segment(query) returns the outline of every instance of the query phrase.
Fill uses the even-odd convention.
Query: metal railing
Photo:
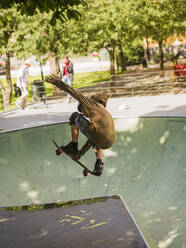
[[[80,88],[77,89],[85,95],[91,95],[94,93],[105,93],[109,96],[130,96],[152,94],[162,94],[163,92],[180,93],[178,92],[186,93],[186,74],[181,76],[175,76],[175,70],[168,70],[164,71],[164,75],[160,77],[160,71],[126,72],[128,73],[114,75],[111,80],[103,82],[97,83],[93,86],[89,86]],[[63,98],[67,95],[64,91],[57,95],[48,95],[45,90],[45,86],[38,86],[42,90],[40,91],[37,90],[38,95],[41,94],[41,97],[38,97],[37,101],[46,103],[50,100],[55,100]],[[0,93],[0,107],[4,112],[2,96]],[[183,70],[176,70],[176,72],[182,72],[183,74]],[[32,95],[34,95],[34,91],[32,91]]]

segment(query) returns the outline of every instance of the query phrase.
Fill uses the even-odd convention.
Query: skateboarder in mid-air
[[[75,112],[70,116],[69,123],[71,126],[72,141],[63,148],[68,155],[75,160],[79,160],[81,156],[85,154],[92,146],[94,150],[96,157],[95,167],[93,173],[99,177],[102,173],[103,168],[102,155],[102,149],[110,148],[113,144],[115,137],[115,132],[114,125],[112,117],[109,112],[105,109],[108,97],[102,94],[97,94],[90,97],[86,97],[82,95],[79,91],[72,88],[68,85],[62,82],[60,78],[55,75],[51,75],[44,78],[47,82],[52,84],[69,94],[79,102],[78,108],[78,112]],[[88,139],[84,146],[78,151],[78,141],[79,129]]]

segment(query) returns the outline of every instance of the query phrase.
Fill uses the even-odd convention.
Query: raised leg
[[[76,159],[76,156],[78,152],[78,142],[79,130],[77,126],[73,124],[71,124],[71,131],[72,141],[65,146],[62,147],[66,153],[70,156],[71,156],[72,159]]]
[[[98,148],[95,147],[94,150],[96,158],[96,161],[95,166],[93,172],[95,175],[100,176],[101,176],[102,172],[103,172],[103,168],[104,164],[102,160],[102,156],[103,152],[102,149]]]
[[[102,155],[103,153],[102,149],[98,148],[95,147],[94,150],[96,158],[97,159],[102,159]]]
[[[72,124],[71,127],[72,142],[78,143],[79,129],[76,125]]]

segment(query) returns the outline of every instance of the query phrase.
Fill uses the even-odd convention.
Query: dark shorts
[[[68,124],[72,125],[76,125],[83,134],[88,138],[89,138],[88,131],[89,125],[90,127],[90,121],[84,116],[83,115],[83,114],[76,112],[75,112],[70,116],[69,121],[71,122]]]

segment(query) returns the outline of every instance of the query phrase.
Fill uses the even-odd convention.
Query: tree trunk
[[[1,99],[0,101],[0,105],[1,104],[2,104],[2,106],[4,112],[4,98],[5,90],[1,81],[0,82],[0,88],[2,95],[2,100],[3,98],[2,103],[1,103]]]
[[[50,73],[53,74],[60,76],[60,72],[59,61],[59,57],[56,56],[54,57],[51,56],[49,60],[50,66]],[[59,95],[61,94],[61,90],[55,86],[53,86],[53,94],[55,95]]]
[[[109,49],[110,63],[110,72],[111,76],[114,76],[115,74],[115,49],[116,48],[112,47]]]
[[[4,92],[2,91],[3,99],[3,104],[4,108],[5,108],[11,105],[12,88],[11,76],[10,71],[10,54],[11,53],[7,52],[5,54],[5,60],[6,76],[6,83],[7,85],[5,90],[4,88]],[[2,88],[1,86],[1,91],[2,89]]]
[[[44,76],[42,67],[42,63],[40,61],[39,66],[40,64],[40,69],[42,82],[44,82]]]
[[[9,88],[7,88],[5,89],[1,81],[0,82],[0,88],[2,95],[3,100],[2,104],[3,112],[5,108],[9,106],[10,106],[9,101],[10,97]]]
[[[126,69],[126,61],[123,51],[121,43],[120,42],[118,49],[119,47],[119,53],[120,61],[121,65],[120,63],[121,67],[121,72],[122,72],[126,71],[127,67]]]
[[[120,69],[120,64],[121,66],[119,55],[118,49],[116,52],[116,69],[119,73]]]
[[[146,48],[147,58],[149,62],[151,59],[149,45],[149,41],[147,37],[146,40]]]
[[[110,73],[111,81],[110,85],[112,89],[111,88],[111,92],[115,93],[113,92],[115,92],[114,86],[115,88],[115,76],[114,78],[115,72],[115,46],[109,46],[106,48],[109,54],[110,62]]]
[[[160,68],[161,72],[160,76],[164,76],[164,59],[163,46],[163,42],[161,39],[159,42],[158,40],[159,50],[160,64]]]
[[[143,44],[144,56],[142,60],[142,63],[143,69],[146,68],[148,68],[147,59],[148,61],[147,47],[147,38],[144,38],[143,40]]]

